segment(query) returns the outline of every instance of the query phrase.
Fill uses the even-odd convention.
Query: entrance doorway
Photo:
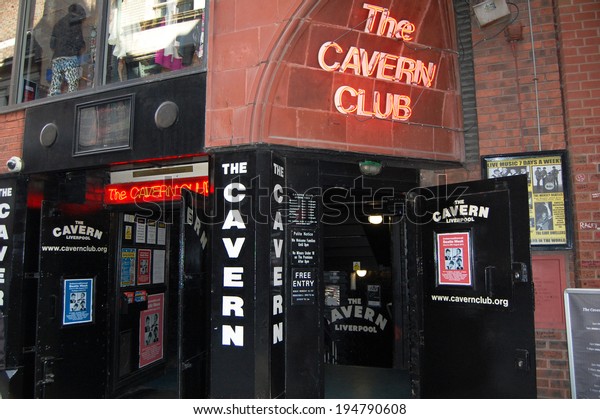
[[[402,279],[403,262],[400,256],[400,217],[390,210],[389,202],[380,201],[376,202],[340,203],[331,201],[324,203],[323,230],[323,275],[325,303],[324,307],[325,323],[325,398],[409,398],[411,389],[405,356],[407,343],[404,336],[403,298],[406,281]]]
[[[114,214],[113,231],[116,238],[115,265],[114,273],[115,315],[113,346],[114,394],[122,397],[145,398],[174,398],[178,397],[177,374],[177,322],[178,293],[177,256],[178,238],[179,211],[165,211],[159,208],[133,211],[121,211]]]
[[[207,238],[201,218],[204,213],[203,197],[184,189],[180,204],[171,209],[164,205],[114,213],[113,231],[118,242],[115,254],[115,299],[115,319],[113,337],[113,394],[118,397],[133,398],[205,398],[207,391],[207,374],[209,282],[205,249]]]

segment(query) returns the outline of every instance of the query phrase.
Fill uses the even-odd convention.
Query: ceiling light
[[[368,218],[369,223],[374,224],[381,224],[383,221],[383,216],[381,215],[369,215]]]

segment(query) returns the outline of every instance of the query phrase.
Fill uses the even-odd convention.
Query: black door
[[[530,264],[528,194],[525,176],[518,176],[422,189],[417,190],[409,199],[410,237],[414,237],[415,262],[411,270],[415,283],[417,312],[422,314],[416,321],[417,361],[419,375],[416,381],[417,393],[424,398],[536,398],[534,311],[534,297]]]
[[[107,349],[108,238],[109,218],[101,208],[74,204],[64,205],[46,201],[42,203],[40,251],[36,347],[35,394],[36,398],[93,398],[104,397],[106,393]]]
[[[188,190],[182,189],[182,207],[180,235],[179,285],[178,289],[179,295],[178,322],[179,394],[181,398],[196,398],[205,397],[207,393],[207,365],[209,328],[208,323],[208,281],[206,247],[208,241],[206,225],[204,224],[205,202],[204,197]]]

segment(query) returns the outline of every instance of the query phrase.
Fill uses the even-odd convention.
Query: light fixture
[[[355,271],[357,276],[363,278],[361,277],[365,277],[367,273],[367,270],[361,269]]]
[[[482,28],[492,24],[510,15],[510,11],[505,0],[485,0],[473,6],[473,10],[477,19],[479,26]]]
[[[381,215],[369,215],[368,218],[369,223],[374,224],[381,224],[383,221],[383,216]]]
[[[364,175],[374,176],[379,174],[380,173],[382,168],[382,164],[379,162],[367,160],[366,160],[359,163],[360,172]]]

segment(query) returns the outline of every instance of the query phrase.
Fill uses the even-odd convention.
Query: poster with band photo
[[[441,233],[436,235],[436,256],[438,269],[437,280],[437,285],[472,286],[472,279],[470,263],[470,236],[469,232],[455,232],[451,233]]]
[[[482,174],[484,178],[500,178],[510,176],[522,175],[527,176],[529,203],[529,213],[530,237],[531,245],[535,247],[553,249],[562,249],[571,248],[572,244],[571,235],[571,221],[570,208],[567,204],[569,196],[567,177],[566,151],[544,151],[544,152],[486,156],[482,157]]]
[[[77,279],[65,279],[63,283],[63,306],[62,325],[68,325],[87,323],[93,322],[93,306],[94,278],[79,278]]]

